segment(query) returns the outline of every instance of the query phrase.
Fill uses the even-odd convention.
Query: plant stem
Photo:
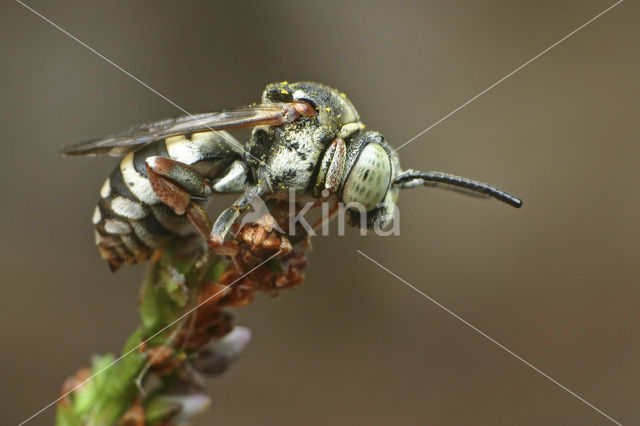
[[[91,368],[82,369],[64,383],[57,413],[56,426],[93,425],[167,425],[185,422],[208,406],[209,398],[204,391],[204,377],[224,372],[248,343],[251,334],[247,329],[231,326],[231,316],[221,309],[228,306],[243,306],[251,302],[255,291],[277,294],[279,290],[300,284],[304,278],[300,271],[307,263],[302,253],[292,252],[287,240],[263,225],[247,225],[239,234],[239,253],[230,259],[198,252],[184,253],[185,239],[175,239],[162,250],[155,253],[147,269],[142,285],[139,301],[141,324],[127,339],[119,358],[109,354],[93,357]],[[284,256],[278,257],[259,267],[261,261],[284,251]]]

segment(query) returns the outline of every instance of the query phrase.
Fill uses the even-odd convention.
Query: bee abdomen
[[[116,270],[124,263],[131,264],[146,261],[155,249],[162,247],[171,236],[186,236],[196,232],[186,215],[177,215],[157,197],[147,176],[146,159],[153,156],[165,157],[187,164],[198,164],[200,172],[207,176],[216,176],[228,167],[234,159],[238,159],[240,154],[229,148],[227,141],[231,136],[225,133],[203,132],[189,137],[182,135],[150,143],[125,155],[119,165],[105,182],[100,193],[100,200],[94,214],[93,222],[96,228],[96,242],[103,258],[107,260],[112,270]],[[203,206],[207,200],[200,199],[192,201]]]
[[[164,141],[159,141],[125,156],[119,165],[105,182],[100,192],[100,199],[93,215],[93,223],[96,229],[95,233],[96,243],[103,259],[107,261],[112,271],[117,270],[123,263],[134,264],[149,259],[153,251],[162,246],[171,235],[184,233],[188,228],[188,218],[176,215],[157,198],[146,175],[144,164],[147,157],[155,155],[168,156]]]
[[[143,261],[149,258],[155,245],[153,241],[143,241],[136,233],[137,223],[148,215],[143,206],[139,204],[132,206],[125,202],[119,202],[122,196],[117,196],[110,200],[102,198],[99,202],[94,212],[93,221],[95,228],[96,243],[103,259],[107,261],[112,271],[117,270],[122,263],[132,264]],[[125,207],[129,207],[126,216],[116,213],[125,211]],[[127,216],[135,216],[140,217],[136,219]]]

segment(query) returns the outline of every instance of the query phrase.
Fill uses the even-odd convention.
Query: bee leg
[[[234,192],[241,188],[240,180],[244,186],[247,169],[240,165],[230,167],[226,175],[213,186],[192,166],[167,158],[166,157],[148,157],[146,167],[149,180],[156,195],[177,214],[185,214],[198,231],[208,242],[211,249],[219,255],[235,255],[239,249],[234,241],[223,242],[225,237],[238,217],[249,208],[252,195],[246,194],[259,194],[261,190],[248,191],[238,198],[231,207],[222,212],[213,226],[207,213],[197,204],[192,201],[193,198],[207,197],[213,192]]]
[[[336,138],[330,144],[335,146],[335,150],[327,171],[325,183],[325,189],[328,189],[332,193],[337,191],[344,171],[346,156],[346,144],[342,138]]]
[[[331,193],[335,193],[338,189],[344,172],[346,160],[346,144],[342,138],[335,138],[329,145],[321,161],[321,166],[315,184],[316,192],[315,196],[320,197],[319,191],[327,190]],[[328,196],[323,195],[324,199]]]
[[[253,187],[246,190],[244,194],[235,201],[232,206],[223,211],[216,220],[211,230],[209,237],[209,243],[211,248],[218,254],[231,255],[236,254],[238,249],[237,244],[233,241],[223,242],[226,236],[237,219],[252,205],[252,201],[257,197],[258,198],[264,195],[264,188]]]
[[[315,231],[317,229],[321,226],[324,227],[326,223],[333,219],[333,218],[338,212],[340,205],[339,200],[337,197],[333,200],[333,204],[327,211],[323,206],[323,213],[321,218],[320,218],[313,224],[311,229]],[[324,198],[324,202],[328,202],[330,197]],[[326,215],[325,213],[326,210]]]
[[[186,215],[202,237],[206,240],[208,240],[212,225],[211,219],[204,209],[197,204],[194,203],[190,203],[186,210]]]
[[[224,175],[212,185],[212,191],[219,193],[225,193],[242,192],[246,186],[247,177],[249,173],[249,166],[244,162],[240,160],[234,160],[227,169]]]
[[[201,174],[191,166],[168,158],[155,156],[147,158],[146,168],[148,177],[154,191],[161,201],[168,206],[178,215],[186,214],[189,219],[201,236],[208,241],[212,226],[212,221],[204,209],[192,201],[193,197],[199,198],[209,196],[212,191],[211,186]]]
[[[180,215],[184,214],[191,203],[192,197],[199,198],[206,197],[211,194],[211,186],[207,181],[194,167],[165,157],[153,156],[146,159],[146,169],[149,180],[155,193],[161,201],[172,209],[176,214]]]
[[[233,255],[237,253],[238,248],[236,243],[231,241],[224,242],[225,237],[229,232],[232,226],[244,211],[248,208],[249,204],[248,197],[244,194],[236,200],[233,205],[222,212],[216,220],[212,227],[208,240],[212,250],[219,254],[228,255]]]

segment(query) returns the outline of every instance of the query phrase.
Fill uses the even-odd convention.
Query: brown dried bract
[[[164,376],[170,374],[184,362],[184,358],[174,353],[174,349],[172,347],[165,345],[162,345],[150,348],[146,351],[149,357],[149,362],[153,371],[160,376]]]
[[[202,311],[199,309],[193,314],[188,324],[177,333],[176,340],[176,346],[191,352],[196,350],[203,346],[213,338],[220,338],[230,332],[233,327],[231,315],[218,309],[216,310]]]
[[[187,325],[180,330],[176,338],[176,347],[191,351],[195,351],[207,343],[213,338],[220,338],[227,334],[232,328],[231,316],[221,310],[224,308],[244,306],[252,302],[256,291],[277,295],[279,290],[300,285],[304,279],[302,271],[306,265],[306,257],[301,253],[293,251],[288,239],[280,234],[266,221],[246,225],[235,234],[239,249],[238,253],[233,257],[233,262],[216,282],[205,282],[198,291],[197,299],[199,306],[192,315]],[[259,264],[277,253],[280,253],[265,265]],[[245,271],[251,271],[247,275]]]
[[[249,224],[242,227],[237,233],[236,238],[238,242],[239,250],[234,260],[242,269],[249,270],[280,251],[280,256],[285,256],[291,252],[292,248],[291,244],[287,238],[283,236],[275,229],[262,224]]]
[[[144,410],[139,400],[136,401],[122,416],[119,420],[117,424],[119,426],[145,426],[145,417]]]

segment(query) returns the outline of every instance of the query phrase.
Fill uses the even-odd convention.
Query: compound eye
[[[359,203],[363,205],[366,212],[374,209],[384,198],[387,193],[390,183],[391,171],[391,166],[388,154],[382,146],[372,143],[367,145],[361,152],[352,168],[343,188],[342,197],[343,201],[347,204],[352,203]]]

